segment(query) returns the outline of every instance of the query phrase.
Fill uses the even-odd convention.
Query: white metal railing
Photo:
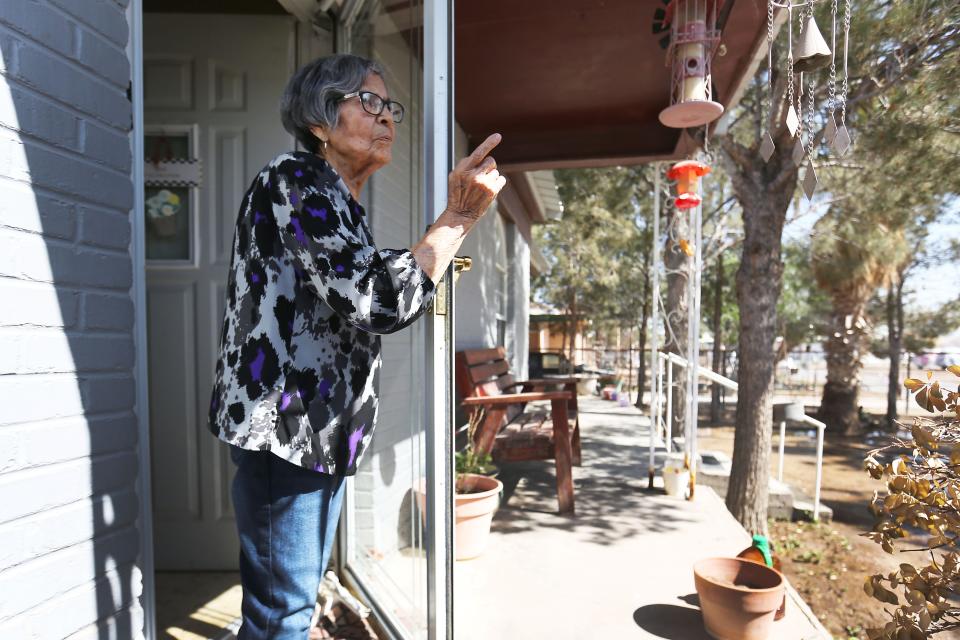
[[[655,388],[657,392],[657,401],[650,404],[658,408],[653,412],[656,418],[651,424],[663,433],[666,452],[670,454],[672,443],[672,425],[673,421],[672,408],[673,370],[676,365],[685,369],[689,363],[686,359],[673,353],[660,352],[657,359]],[[826,425],[805,413],[802,422],[817,429],[816,472],[813,511],[813,521],[819,521],[824,437]],[[723,386],[734,391],[738,391],[738,383],[709,369],[696,367],[698,377]],[[785,448],[786,420],[781,420],[779,426],[779,438],[778,481],[783,482],[783,475]],[[667,387],[665,424],[660,424],[659,397],[664,392],[663,379],[666,368]],[[693,430],[692,438],[696,438],[696,419],[691,421]],[[653,429],[651,429],[651,453],[654,445]],[[692,406],[698,406],[695,402]]]

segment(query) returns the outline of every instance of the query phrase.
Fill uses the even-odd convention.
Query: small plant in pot
[[[455,556],[457,560],[473,558],[482,554],[486,547],[493,516],[499,505],[503,484],[494,477],[498,472],[489,453],[477,450],[474,445],[476,430],[482,422],[483,412],[479,410],[471,413],[467,431],[467,442],[464,449],[456,453],[456,475],[455,515],[456,523],[455,537],[456,543]]]
[[[498,507],[503,486],[495,477],[499,471],[492,461],[491,455],[474,448],[474,437],[477,429],[482,422],[482,409],[471,414],[467,432],[467,443],[461,451],[455,453],[455,559],[462,560],[477,557],[485,550],[494,513]],[[426,511],[426,483],[422,481],[416,493],[425,525]]]
[[[475,492],[477,485],[477,477],[495,478],[500,471],[493,463],[491,454],[479,451],[474,448],[471,440],[461,451],[455,453],[456,487],[456,493],[469,494]]]

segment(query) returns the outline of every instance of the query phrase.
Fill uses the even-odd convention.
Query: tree
[[[776,309],[782,281],[781,240],[786,213],[796,185],[798,170],[791,158],[790,134],[784,123],[786,108],[782,97],[777,100],[772,135],[776,148],[768,162],[764,162],[759,154],[760,132],[745,131],[746,121],[734,125],[722,141],[724,165],[743,213],[744,236],[740,264],[735,277],[737,297],[740,314],[738,359],[739,367],[734,451],[731,476],[726,498],[727,507],[743,526],[751,532],[766,533],[772,416],[772,392],[774,368],[774,343],[776,336]],[[757,81],[752,91],[743,101],[742,111],[759,120],[762,91]],[[777,96],[785,96],[785,82],[779,78],[775,83]]]
[[[566,330],[573,360],[572,346],[578,323],[588,317],[595,320],[616,319],[622,323],[626,317],[635,327],[642,312],[642,287],[637,284],[648,275],[643,257],[644,247],[649,245],[642,236],[642,229],[636,225],[637,203],[643,199],[647,184],[645,167],[612,167],[600,169],[560,170],[555,172],[560,197],[565,207],[562,221],[538,227],[534,233],[550,267],[548,272],[535,279],[533,286],[537,298],[564,310]]]
[[[772,421],[772,393],[778,301],[782,285],[783,271],[781,239],[786,212],[795,191],[798,171],[790,156],[794,143],[785,125],[787,91],[782,59],[778,59],[769,81],[773,89],[769,109],[765,109],[767,70],[762,70],[734,113],[728,132],[721,140],[724,161],[743,211],[745,233],[741,261],[736,278],[738,302],[740,306],[740,373],[733,466],[726,502],[731,512],[749,531],[762,532],[766,530],[768,471]],[[911,3],[904,0],[873,0],[852,4],[853,20],[848,109],[849,113],[872,100],[879,100],[917,75],[922,69],[954,54],[959,27],[956,3]],[[759,153],[763,130],[769,130],[776,147],[768,162],[764,162]],[[817,103],[823,103],[823,91],[816,94]]]
[[[850,435],[859,431],[859,373],[862,353],[868,349],[871,325],[866,316],[866,306],[876,289],[894,273],[896,265],[902,261],[903,243],[902,234],[882,223],[849,217],[843,209],[831,207],[831,212],[819,220],[814,230],[812,259],[817,283],[830,297],[832,304],[829,327],[825,343],[827,362],[827,378],[822,395],[820,417],[827,425],[827,429]]]
[[[900,77],[875,99],[862,101],[851,111],[849,125],[859,136],[856,164],[838,166],[825,174],[825,182],[835,199],[818,225],[814,240],[817,281],[832,298],[833,325],[826,338],[828,374],[822,397],[820,416],[830,429],[849,434],[859,431],[859,380],[860,356],[869,343],[866,328],[872,324],[866,314],[868,302],[883,283],[889,288],[887,315],[890,363],[888,418],[896,416],[897,377],[900,354],[896,285],[920,256],[928,225],[945,213],[949,195],[960,190],[960,176],[955,172],[924,171],[922,167],[951,166],[960,154],[957,124],[960,113],[960,99],[951,91],[938,97],[934,111],[930,107],[929,97],[960,80],[960,29],[948,21],[960,19],[960,11],[934,3],[895,3],[878,26],[881,38],[902,38],[898,60]],[[912,30],[915,23],[942,35],[937,41]]]

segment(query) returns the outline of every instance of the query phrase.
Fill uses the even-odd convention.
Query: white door
[[[146,229],[149,387],[156,569],[237,569],[238,545],[230,494],[233,469],[227,446],[208,432],[206,422],[235,221],[241,199],[253,176],[277,153],[293,148],[293,140],[281,127],[277,103],[295,62],[296,26],[291,16],[145,14],[144,21],[144,94],[147,166],[154,159],[198,157],[202,166],[199,187],[174,186],[148,187]]]

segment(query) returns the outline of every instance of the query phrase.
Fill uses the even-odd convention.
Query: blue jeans
[[[238,640],[306,640],[319,586],[329,560],[341,509],[344,478],[299,467],[269,452],[246,450],[229,444],[231,457],[237,468],[232,484],[232,494],[240,545],[240,569],[242,588],[242,625],[238,633]]]

